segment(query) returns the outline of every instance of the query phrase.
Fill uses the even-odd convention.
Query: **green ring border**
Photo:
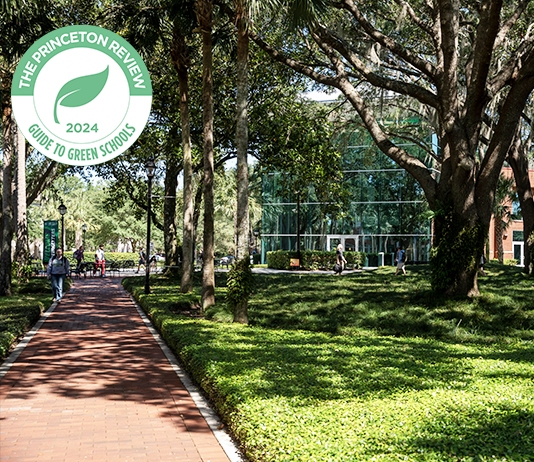
[[[34,90],[34,84],[40,71],[52,57],[65,50],[75,48],[91,48],[105,53],[117,62],[125,74],[129,85],[129,91],[131,96],[153,96],[150,75],[143,60],[135,49],[123,38],[117,34],[104,28],[88,25],[76,25],[61,28],[47,34],[38,40],[25,52],[17,66],[13,79],[11,91],[12,96],[33,96]],[[109,50],[110,41],[106,47],[96,44],[92,44],[86,41],[68,44],[57,48],[52,52],[46,55],[38,66],[31,83],[29,87],[18,88],[14,83],[19,82],[23,72],[27,63],[37,64],[31,56],[40,50],[38,49],[52,39],[59,37],[67,33],[84,31],[88,33],[92,32],[106,36],[113,40],[126,49],[135,60],[140,69],[145,81],[146,85],[145,89],[134,87],[134,83],[128,68],[115,52]]]

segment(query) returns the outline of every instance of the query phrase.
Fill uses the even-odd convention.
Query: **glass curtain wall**
[[[323,215],[319,204],[314,197],[313,184],[309,187],[300,204],[300,230],[302,250],[332,250],[338,242],[343,242],[346,250],[356,250],[372,254],[385,253],[384,264],[392,264],[392,255],[399,244],[407,249],[408,259],[418,261],[428,261],[431,242],[431,222],[424,216],[428,209],[421,187],[411,176],[371,144],[357,144],[357,136],[353,136],[345,149],[343,160],[344,183],[350,194],[350,205],[343,218],[335,219]],[[297,250],[297,204],[295,199],[281,189],[280,179],[281,173],[263,175],[262,260],[266,262],[266,252],[277,250]],[[404,149],[424,160],[430,168],[431,162],[416,145],[403,145]]]

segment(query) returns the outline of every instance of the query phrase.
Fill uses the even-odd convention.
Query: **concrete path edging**
[[[242,462],[246,460],[214,411],[152,324],[150,318],[117,280],[102,292],[107,283],[95,285],[93,281],[71,292],[59,303],[53,302],[0,366],[0,405],[5,426],[0,439],[2,459],[25,460],[93,460],[98,462],[120,460],[166,461],[179,460]],[[136,354],[137,345],[143,345],[143,353]]]
[[[227,432],[221,429],[221,421],[197,387],[193,383],[188,374],[183,370],[174,354],[162,338],[144,311],[131,294],[130,297],[140,316],[158,344],[180,380],[187,390],[221,446],[227,455],[231,462],[244,462],[245,460],[241,455],[237,447]]]
[[[54,302],[48,309],[47,311],[42,314],[40,318],[31,330],[27,332],[23,338],[16,346],[9,356],[4,360],[0,366],[0,380],[4,377],[20,355],[48,318],[57,306],[59,302]]]

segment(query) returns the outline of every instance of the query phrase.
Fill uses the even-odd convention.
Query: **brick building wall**
[[[522,240],[514,240],[514,230],[516,237],[523,232],[523,221],[522,220],[514,220],[510,226],[503,232],[503,241],[504,259],[507,260],[516,258],[524,254],[523,244]],[[495,222],[494,217],[492,217],[489,230],[489,259],[498,259],[497,242],[497,238],[495,234]],[[504,167],[502,172],[505,177],[513,177],[513,170],[509,167]],[[533,187],[533,193],[534,191],[534,169],[530,169],[529,174],[530,182]],[[512,202],[508,205],[512,208]]]

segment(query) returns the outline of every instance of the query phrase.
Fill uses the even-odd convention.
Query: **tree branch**
[[[374,86],[386,89],[404,95],[409,95],[430,106],[437,108],[439,103],[437,97],[433,93],[418,85],[405,83],[398,80],[386,78],[377,74],[367,67],[351,49],[350,45],[345,41],[339,37],[332,31],[330,31],[323,27],[318,25],[311,33],[317,43],[321,41],[328,43],[331,47],[339,52],[352,66],[356,70],[370,83]]]
[[[491,80],[487,87],[488,97],[492,98],[515,78],[526,56],[531,53],[534,46],[534,35],[528,34],[523,40],[519,46],[517,51],[513,54],[512,58],[503,67],[496,77]]]
[[[328,77],[313,70],[313,69],[299,61],[293,59],[271,47],[256,34],[251,28],[249,31],[249,36],[258,46],[270,56],[277,61],[316,81],[322,84],[339,88],[337,79]]]
[[[47,161],[42,164],[42,166],[37,175],[37,179],[31,183],[31,188],[27,189],[26,199],[27,207],[29,207],[43,191],[49,187],[57,176],[59,172],[60,164],[54,161]]]
[[[348,11],[361,26],[366,34],[374,41],[380,44],[397,56],[401,58],[417,69],[431,79],[434,80],[436,76],[436,70],[429,62],[422,59],[412,53],[389,37],[383,34],[374,27],[367,20],[356,5],[353,0],[343,0],[335,4],[340,8]]]
[[[515,11],[501,27],[495,39],[494,44],[494,50],[500,47],[503,43],[506,37],[519,18],[523,13],[528,5],[533,0],[521,0],[518,4]]]
[[[428,169],[425,164],[394,144],[384,132],[378,123],[372,109],[368,106],[360,95],[352,85],[345,71],[345,65],[330,46],[326,43],[322,42],[317,42],[333,64],[337,74],[339,83],[339,87],[356,110],[369,133],[380,150],[413,176],[419,183],[423,189],[431,209],[435,210],[437,197],[437,183]]]
[[[414,23],[423,31],[431,37],[434,43],[438,41],[432,28],[426,23],[417,15],[412,7],[407,1],[403,0],[395,0],[398,4],[404,8]]]

